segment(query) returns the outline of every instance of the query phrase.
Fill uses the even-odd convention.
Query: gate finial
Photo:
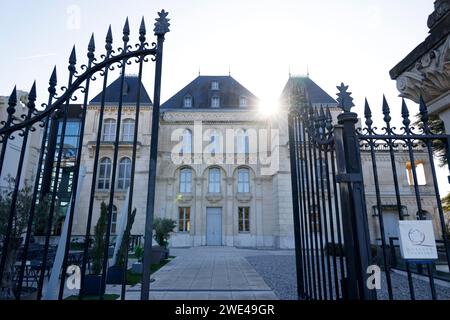
[[[169,30],[170,22],[169,24],[170,19],[167,19],[168,11],[167,13],[164,9],[160,12],[158,12],[158,16],[160,16],[154,20],[156,20],[154,31],[155,35],[159,36],[163,36],[163,35],[171,30]]]
[[[383,120],[384,120],[388,127],[389,127],[391,119],[390,114],[390,108],[386,99],[385,95],[383,93],[383,105],[382,109],[384,116]]]
[[[15,107],[17,103],[17,99],[16,86],[14,86],[14,88],[8,100],[8,104],[9,106],[7,109],[7,113],[10,115],[12,115],[16,112]]]
[[[365,123],[369,132],[372,130],[372,126],[373,122],[372,118],[372,114],[367,98],[365,98],[365,103],[364,114],[366,121],[365,119]]]
[[[129,20],[127,16],[123,29],[123,38],[122,38],[125,44],[126,43],[129,41],[130,30],[129,25]]]
[[[31,89],[28,95],[28,100],[27,107],[32,110],[36,109],[35,108],[35,102],[37,97],[36,92],[36,81],[34,81]]]
[[[351,96],[352,93],[347,91],[349,87],[349,86],[344,85],[344,83],[340,83],[342,84],[336,88],[340,91],[337,93],[338,97],[337,100],[339,104],[339,107],[345,112],[350,112],[352,107],[354,106],[353,102],[353,98]]]
[[[109,25],[109,26],[106,38],[106,42],[105,49],[108,51],[106,52],[111,52],[112,50],[112,45],[113,41],[111,25]]]
[[[409,132],[410,128],[409,127],[411,122],[409,118],[409,111],[404,98],[402,98],[402,116],[403,120],[402,122],[405,127],[406,128],[404,128],[406,132]]]
[[[146,36],[146,31],[145,20],[143,16],[142,18],[139,30],[140,38],[139,36],[139,41],[142,43],[144,43],[146,40],[145,34]]]
[[[49,80],[49,86],[48,90],[51,96],[54,96],[56,92],[57,78],[57,73],[56,66],[55,66],[52,72],[51,76]]]
[[[424,100],[422,95],[420,96],[419,107],[419,111],[423,125],[423,129],[425,133],[429,133],[430,131],[429,124],[428,126],[429,117],[427,107]]]

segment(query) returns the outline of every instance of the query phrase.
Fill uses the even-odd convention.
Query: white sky
[[[293,74],[305,74],[308,65],[312,79],[335,98],[336,87],[342,81],[350,86],[358,112],[362,110],[364,96],[368,98],[376,118],[381,112],[382,93],[386,95],[391,106],[393,119],[400,117],[400,102],[395,84],[389,77],[389,70],[428,36],[427,17],[433,10],[433,0],[233,0],[132,0],[128,1],[102,0],[48,0],[42,1],[16,0],[3,3],[0,13],[0,37],[2,44],[0,55],[0,95],[8,95],[16,83],[21,90],[29,90],[33,80],[37,79],[39,102],[46,102],[48,79],[54,65],[58,66],[59,86],[65,85],[67,73],[67,61],[72,45],[76,44],[79,61],[86,62],[86,49],[91,33],[95,33],[98,54],[104,50],[104,40],[108,25],[112,24],[116,46],[121,42],[121,31],[125,18],[129,17],[133,41],[137,40],[139,23],[142,16],[146,18],[149,41],[153,40],[152,31],[156,12],[163,8],[170,12],[171,32],[166,36],[163,76],[162,98],[163,102],[197,76],[199,67],[203,75],[227,75],[230,67],[232,76],[261,99],[263,106],[274,107],[288,76],[289,66]],[[147,68],[145,83],[151,97],[153,89],[152,68]],[[91,90],[91,97],[98,93],[101,81],[96,81]],[[415,114],[419,108],[413,103],[409,103],[411,114]]]

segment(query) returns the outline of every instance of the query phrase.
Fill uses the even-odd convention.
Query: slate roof
[[[291,76],[285,86],[282,93],[282,99],[288,96],[288,91],[293,85],[305,88],[309,97],[311,104],[315,105],[319,105],[321,104],[325,106],[333,105],[333,106],[338,104],[336,100],[334,99],[318,85],[308,76]]]
[[[137,100],[137,91],[139,83],[141,87],[140,96],[141,94],[141,104],[153,104],[143,84],[139,82],[139,78],[137,76],[129,75],[125,75],[124,83],[123,100],[123,104],[136,104]],[[119,75],[119,78],[112,82],[105,90],[105,103],[119,103],[120,88],[121,80]],[[101,104],[102,94],[101,92],[89,102],[91,104]]]
[[[160,106],[164,109],[173,109],[184,108],[184,98],[188,96],[192,97],[192,108],[188,109],[215,109],[217,108],[211,108],[211,100],[213,96],[218,96],[220,99],[220,107],[216,109],[244,109],[239,106],[240,98],[244,96],[247,100],[247,105],[245,108],[254,108],[258,106],[258,98],[252,93],[233,78],[230,76],[199,76]],[[219,90],[213,90],[211,85],[213,81],[217,81],[219,84]]]

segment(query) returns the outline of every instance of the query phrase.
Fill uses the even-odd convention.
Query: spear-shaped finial
[[[164,9],[160,12],[158,12],[158,16],[160,16],[154,20],[156,20],[154,31],[154,32],[156,36],[165,36],[163,35],[171,30],[169,30],[170,22],[169,24],[170,19],[167,19],[168,11],[167,13]]]
[[[108,32],[107,32],[105,49],[108,51],[106,52],[110,52],[112,51],[112,47],[113,39],[111,25],[109,25]]]
[[[76,52],[75,45],[74,45],[69,58],[69,71],[73,72],[75,71],[76,59]]]
[[[372,113],[369,104],[367,100],[367,98],[365,98],[365,106],[364,110],[365,122],[366,125],[369,130],[369,132],[372,128],[373,121],[372,120]]]
[[[382,110],[384,117],[383,119],[389,128],[390,125],[391,118],[390,115],[390,108],[386,99],[385,95],[383,95],[383,103]]]
[[[94,33],[92,33],[88,46],[88,52],[87,56],[89,60],[93,60],[94,58],[95,46],[95,42]]]
[[[17,93],[16,86],[14,86],[14,88],[12,92],[9,97],[8,102],[9,107],[7,108],[7,112],[10,116],[14,114],[15,112],[15,107],[17,104]]]
[[[139,30],[140,38],[139,36],[139,40],[142,44],[143,43],[146,41],[146,31],[145,20],[143,16],[142,18]]]
[[[404,98],[403,100],[402,98],[402,109],[401,111],[403,120],[402,122],[404,126],[406,131],[409,131],[409,127],[411,122],[409,118],[409,111]]]
[[[50,85],[48,89],[49,92],[52,96],[55,95],[56,91],[57,79],[57,73],[56,66],[54,66],[54,68],[52,72],[51,76],[49,80],[49,85]]]
[[[123,38],[122,38],[125,44],[126,43],[129,41],[130,30],[129,25],[129,21],[127,16],[123,29]]]
[[[36,81],[34,81],[32,86],[28,95],[28,100],[27,107],[31,110],[35,109],[35,102],[37,97],[36,92]]]

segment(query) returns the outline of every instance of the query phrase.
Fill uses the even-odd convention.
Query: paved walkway
[[[278,299],[273,291],[245,258],[245,256],[267,254],[282,253],[282,251],[250,250],[227,247],[197,247],[185,249],[171,249],[171,254],[177,257],[151,276],[156,280],[151,283],[151,299],[166,300],[230,300],[234,299],[245,300],[274,300]],[[140,291],[140,285],[128,288],[126,299],[139,299]],[[113,293],[115,288],[109,288],[108,293]]]

